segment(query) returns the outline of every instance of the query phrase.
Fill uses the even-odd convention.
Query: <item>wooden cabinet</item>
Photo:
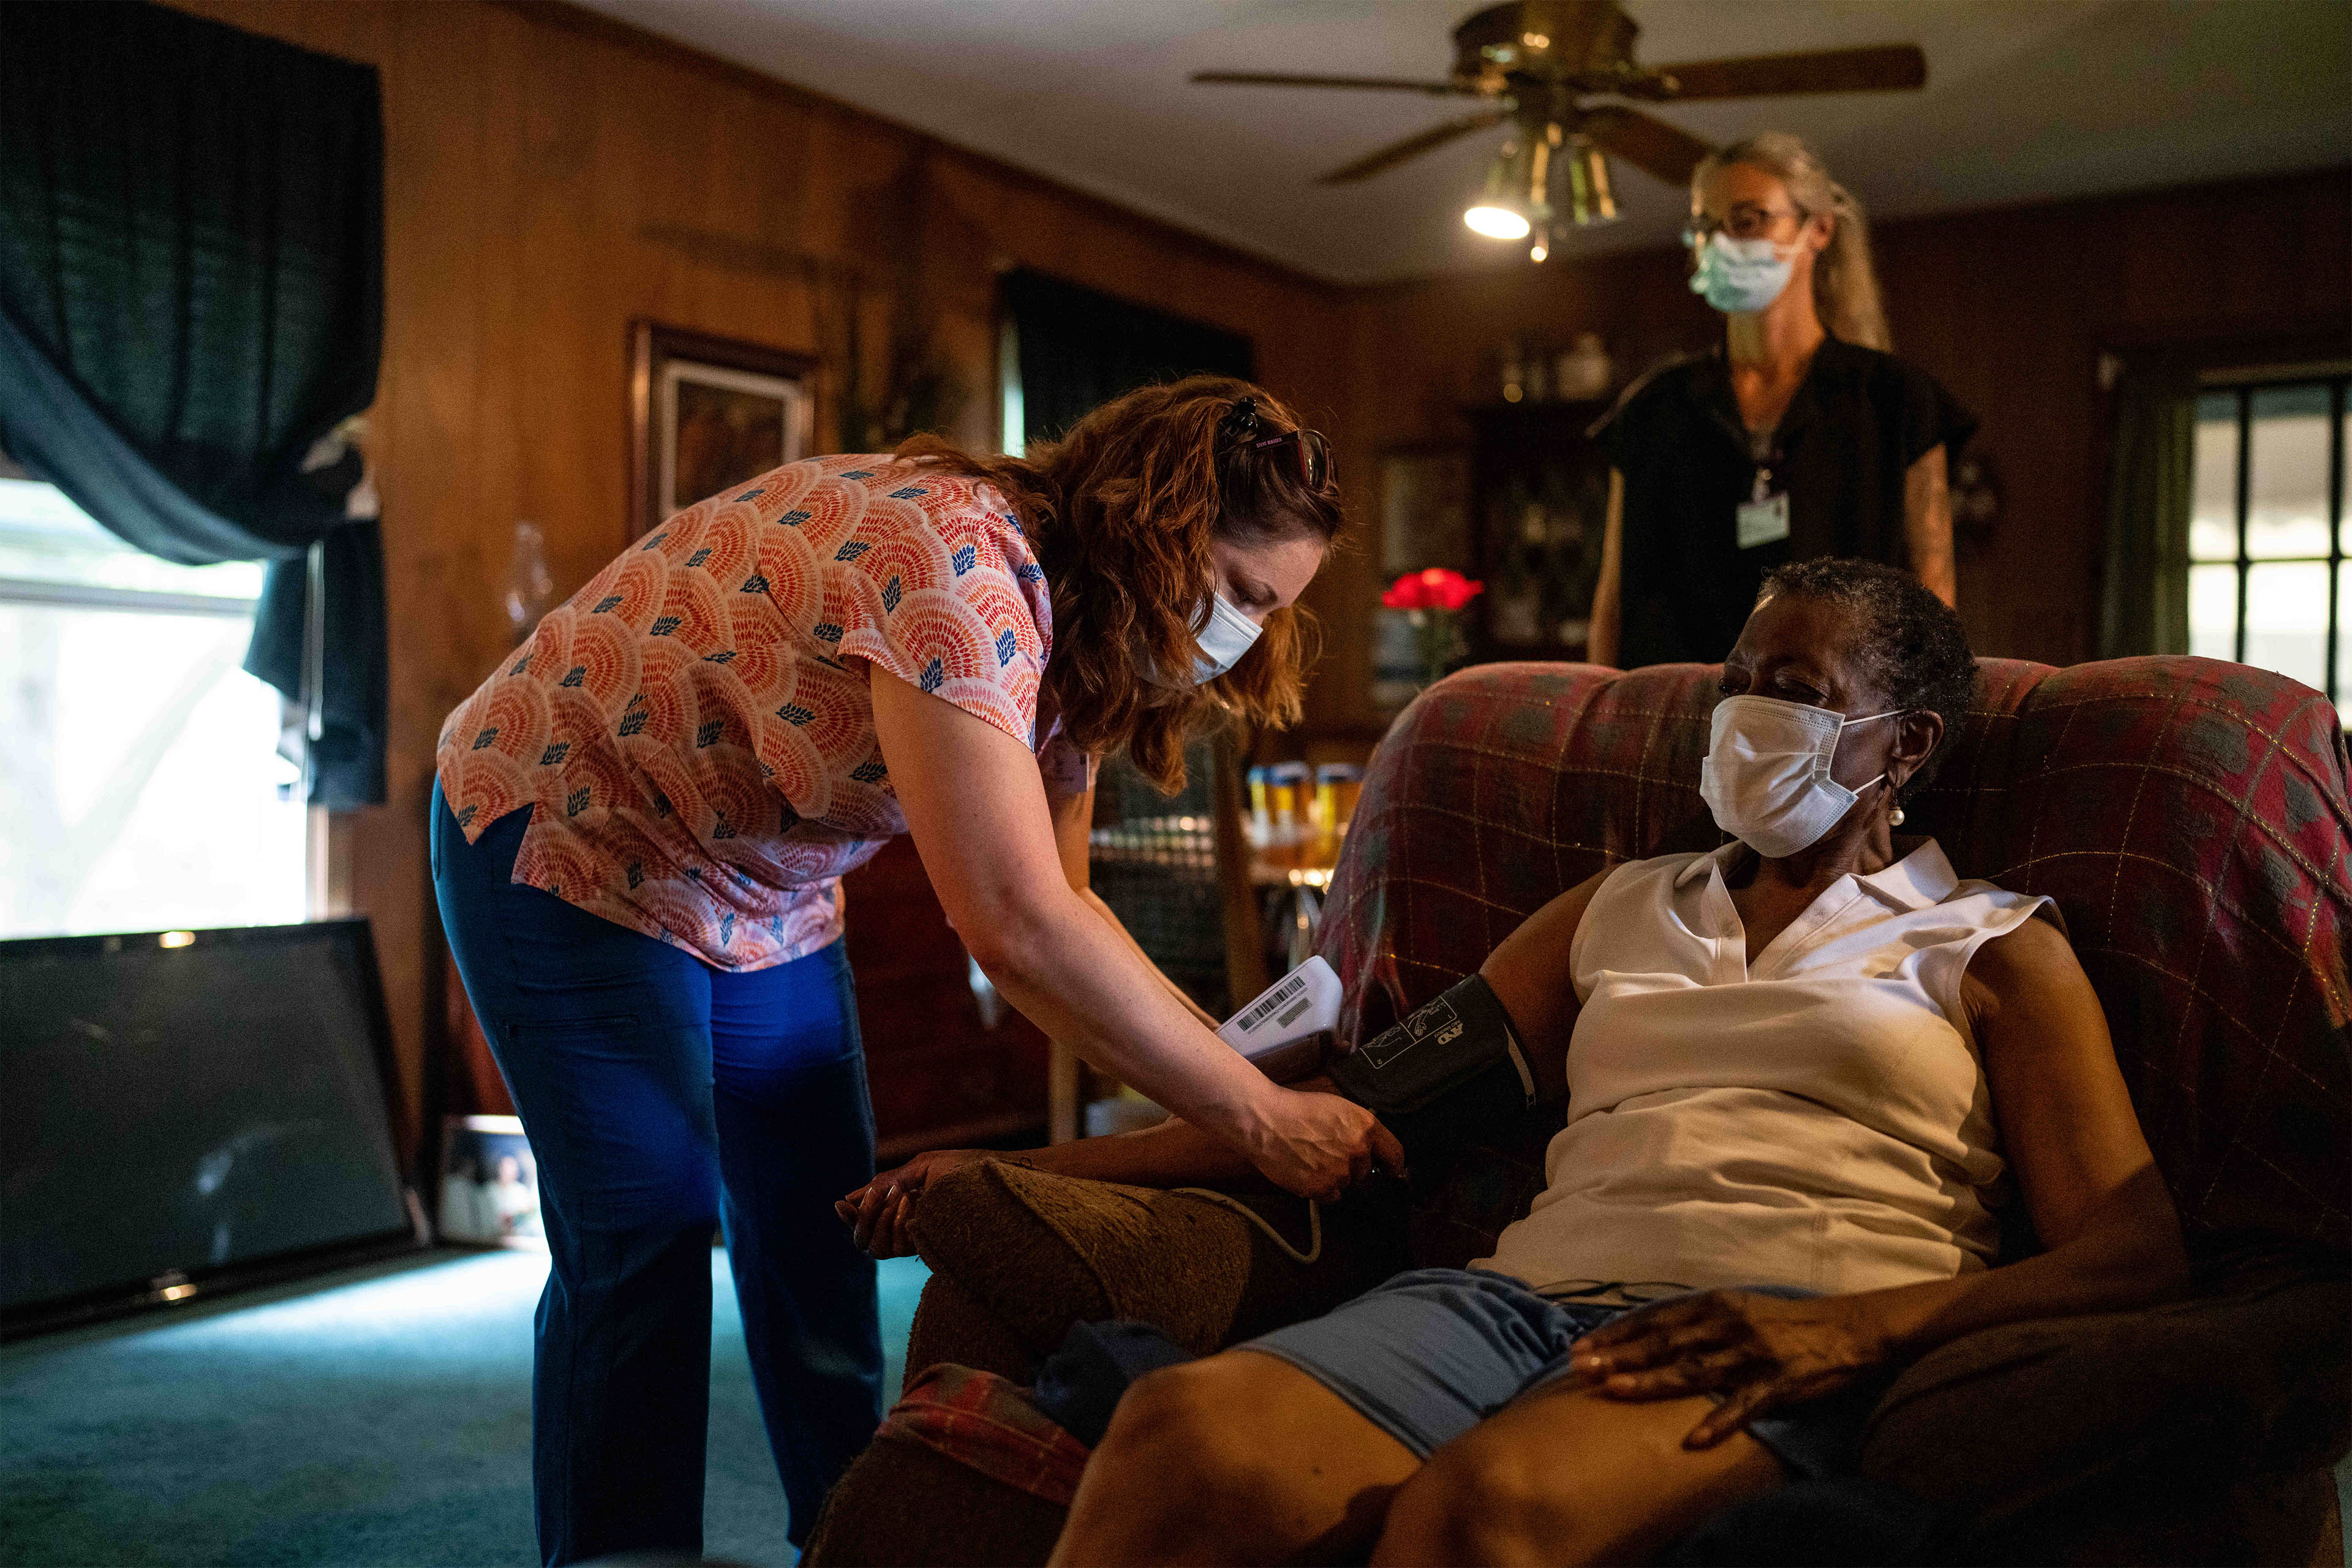
[[[971,985],[970,960],[932,891],[911,838],[902,834],[845,879],[847,937],[876,1120],[878,1156],[887,1164],[919,1150],[999,1140],[1044,1127],[1046,1118],[1046,1037],[1008,1004],[997,999],[992,1024]]]
[[[1470,637],[1472,660],[1582,658],[1605,530],[1609,465],[1606,454],[1586,431],[1610,408],[1608,400],[1509,403],[1466,411],[1474,431],[1471,503],[1474,572],[1486,589],[1474,603]]]

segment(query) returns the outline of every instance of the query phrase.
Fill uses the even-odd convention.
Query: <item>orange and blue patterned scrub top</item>
[[[866,663],[979,717],[1043,754],[1069,749],[1038,710],[1053,632],[1047,584],[1019,522],[987,482],[882,456],[836,456],[791,463],[679,512],[622,554],[536,629],[446,721],[436,751],[438,782],[469,843],[509,811],[533,807],[512,878],[732,972],[756,970],[816,952],[841,934],[840,879],[906,827],[875,732]],[[1047,754],[1040,766],[1064,777],[1085,759]]]

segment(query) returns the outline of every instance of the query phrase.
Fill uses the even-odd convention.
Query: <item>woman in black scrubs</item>
[[[1719,662],[1736,639],[1768,572],[1791,559],[1858,556],[1909,568],[1948,605],[1955,600],[1948,466],[1977,426],[1974,417],[1927,374],[1892,355],[1861,208],[1797,137],[1764,132],[1713,155],[1699,166],[1692,181],[1693,288],[1726,316],[1726,340],[1706,353],[1670,360],[1633,384],[1595,432],[1612,459],[1607,531],[1591,624],[1590,658],[1627,668],[1675,661]]]

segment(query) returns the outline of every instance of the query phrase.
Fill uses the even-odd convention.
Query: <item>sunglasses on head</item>
[[[1220,437],[1254,455],[1286,446],[1295,449],[1301,482],[1309,489],[1319,491],[1329,478],[1331,466],[1328,442],[1320,431],[1294,430],[1262,436],[1255,398],[1241,397],[1220,423]]]

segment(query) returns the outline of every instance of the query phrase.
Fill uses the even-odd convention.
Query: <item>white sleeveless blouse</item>
[[[1581,1009],[1567,1059],[1569,1121],[1546,1152],[1547,1189],[1478,1264],[1541,1287],[1562,1282],[1669,1282],[1696,1288],[1772,1282],[1836,1294],[1948,1278],[1991,1265],[1999,1239],[1989,1192],[2004,1173],[1987,1083],[1961,1001],[1961,978],[1979,945],[2019,926],[2050,900],[1958,879],[1933,840],[1917,840],[1902,860],[1872,876],[1840,878],[1748,965],[1744,929],[1722,875],[1741,847],[1626,863],[1603,883],[1580,922],[1570,959]]]

